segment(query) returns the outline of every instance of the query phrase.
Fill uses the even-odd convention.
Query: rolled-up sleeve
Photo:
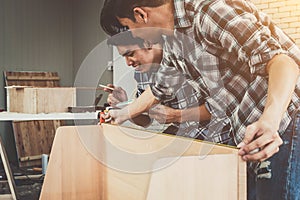
[[[197,32],[202,38],[202,42],[207,50],[211,53],[220,57],[234,64],[238,62],[243,63],[247,63],[250,68],[251,73],[256,75],[267,76],[266,68],[267,64],[275,55],[282,54],[288,54],[289,45],[293,42],[278,28],[273,24],[267,16],[259,12],[251,2],[245,1],[214,1],[204,6],[197,19],[199,23]]]

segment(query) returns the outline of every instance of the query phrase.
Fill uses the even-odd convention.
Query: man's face
[[[124,46],[119,46],[117,47],[119,52],[125,59],[128,66],[132,66],[135,70],[143,73],[147,72],[153,67],[157,67],[160,62],[162,58],[162,50],[159,48],[142,48],[137,45],[128,45]]]

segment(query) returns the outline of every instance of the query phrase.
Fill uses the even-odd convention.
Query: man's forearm
[[[287,56],[282,54],[283,55],[278,55],[273,58],[269,63],[267,68],[269,75],[269,82],[267,99],[263,115],[269,118],[273,118],[273,123],[279,126],[282,117],[287,108],[289,103],[291,99],[292,94],[295,88],[296,83],[299,76],[299,72],[298,65],[294,61],[294,60]]]
[[[152,105],[156,104],[159,102],[152,93],[152,92],[149,86],[133,103],[128,106],[128,111],[130,119],[131,118],[135,117],[150,109]]]
[[[203,104],[197,107],[190,108],[182,110],[181,111],[181,122],[190,121],[205,121],[210,120],[211,116],[211,115],[206,108],[207,107]]]
[[[284,143],[278,132],[280,123],[283,115],[286,111],[291,99],[299,74],[298,66],[288,55],[276,55],[268,64],[267,71],[269,75],[267,97],[266,104],[263,113],[259,119],[259,120],[247,126],[244,139],[238,146],[240,148],[239,153],[245,161],[262,161],[272,156],[279,151],[279,147]],[[250,153],[254,151],[255,149],[256,153]]]

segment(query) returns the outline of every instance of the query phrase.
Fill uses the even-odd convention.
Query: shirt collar
[[[189,15],[187,14],[185,6],[188,0],[174,0],[174,24],[175,28],[186,28],[192,26],[192,23],[189,18]]]

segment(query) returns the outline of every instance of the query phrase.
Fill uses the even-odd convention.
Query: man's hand
[[[101,117],[105,119],[110,119],[111,124],[114,124],[119,125],[123,123],[124,122],[129,119],[128,110],[126,107],[122,109],[115,109],[109,110],[109,112],[105,114],[101,114]]]
[[[118,110],[110,110],[108,115],[103,117],[106,119],[112,117],[112,124],[120,124],[129,119],[134,119],[139,115],[147,111],[151,108],[151,106],[159,102],[156,100],[149,87],[137,98],[137,99],[130,104],[123,108]]]
[[[168,124],[174,122],[181,122],[181,110],[177,109],[175,109],[159,104],[157,104],[149,110],[149,116],[154,119],[158,121],[159,123],[164,124]]]
[[[279,151],[279,147],[283,142],[280,136],[277,131],[276,126],[272,126],[272,124],[267,121],[260,119],[260,120],[252,124],[247,127],[244,140],[236,147],[240,148],[239,153],[239,155],[241,155],[243,160],[248,161],[263,161],[269,158],[273,155]]]
[[[114,85],[110,84],[106,85],[109,87],[114,88],[114,90],[113,91],[109,89],[105,88],[104,87],[104,91],[111,93],[108,95],[107,102],[111,105],[109,106],[116,107],[117,103],[123,102],[128,100],[127,95],[125,90],[120,87],[115,87]]]

